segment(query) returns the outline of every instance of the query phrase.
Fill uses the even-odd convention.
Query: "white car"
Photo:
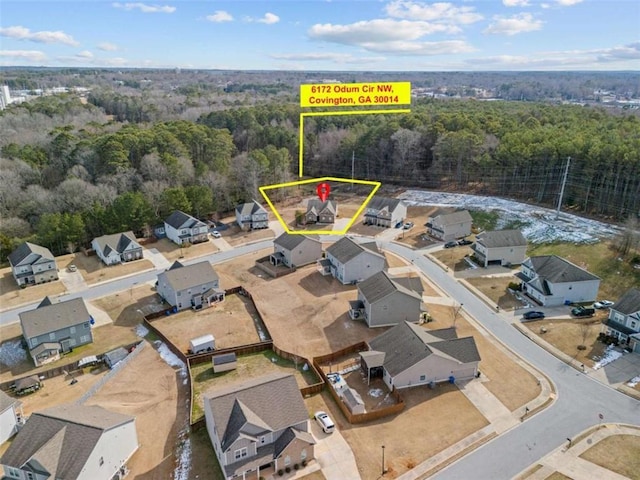
[[[211,232],[211,235],[215,238],[221,238],[222,235],[217,231],[215,230]]]
[[[326,412],[322,411],[317,411],[314,415],[314,417],[322,429],[326,433],[332,433],[335,429],[335,424],[331,419]]]
[[[599,309],[603,309],[608,308],[614,305],[614,302],[607,300],[600,300],[602,301],[595,302],[593,305],[594,308]]]

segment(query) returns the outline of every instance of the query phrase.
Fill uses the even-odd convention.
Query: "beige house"
[[[274,253],[270,255],[270,262],[274,265],[284,265],[291,268],[298,267],[316,262],[322,255],[322,245],[317,235],[306,235],[284,233],[274,240]]]
[[[439,215],[430,219],[426,225],[428,234],[445,242],[461,238],[470,235],[473,221],[471,216],[467,210],[447,214]]]
[[[501,231],[490,231],[481,233],[476,236],[476,241],[471,247],[474,252],[474,256],[480,264],[486,268],[490,265],[499,265],[504,266],[519,265],[523,263],[526,257],[527,244],[527,240],[519,230],[503,230]]]

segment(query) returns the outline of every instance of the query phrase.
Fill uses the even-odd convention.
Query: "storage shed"
[[[34,392],[38,390],[42,387],[42,383],[37,375],[33,375],[28,377],[27,377],[16,380],[14,384],[15,388],[15,393],[18,395],[25,395]]]
[[[121,347],[116,349],[109,352],[105,353],[104,358],[105,363],[111,370],[118,363],[124,359],[130,353],[123,347]]]
[[[215,350],[215,340],[214,335],[208,334],[190,340],[189,347],[189,353],[196,354],[202,353]]]
[[[236,354],[234,352],[226,354],[218,355],[212,357],[212,361],[214,373],[216,373],[233,370],[237,368],[237,361]]]

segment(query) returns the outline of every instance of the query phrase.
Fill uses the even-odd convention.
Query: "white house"
[[[143,258],[143,253],[142,246],[136,240],[135,236],[131,230],[126,232],[103,236],[94,238],[92,242],[92,247],[95,251],[98,257],[107,265],[111,265],[141,259]]]
[[[470,235],[473,221],[471,216],[467,210],[446,214],[439,215],[430,219],[426,225],[428,234],[443,241],[450,241]]]
[[[22,414],[21,403],[16,399],[9,396],[0,390],[0,445],[17,433],[19,425],[21,425],[23,417]]]
[[[632,288],[625,293],[610,309],[608,318],[604,325],[604,330],[606,334],[617,338],[622,345],[628,345],[634,353],[640,353],[640,289]]]
[[[113,412],[97,406],[86,406],[75,404],[68,404],[33,413],[17,435],[0,460],[5,478],[20,480],[66,479],[83,480],[110,480],[124,476],[127,462],[138,449],[138,441],[134,417]]]
[[[522,264],[526,257],[527,241],[520,230],[502,230],[500,231],[489,231],[480,233],[476,237],[476,241],[471,247],[474,252],[475,258],[479,261],[482,266],[497,265],[506,266]]]
[[[554,255],[533,256],[522,262],[521,271],[516,276],[523,280],[523,292],[543,306],[559,306],[564,304],[575,303],[592,302],[596,300],[600,283],[600,278],[564,259]]]
[[[164,226],[166,235],[170,240],[179,245],[187,243],[192,244],[200,243],[208,241],[208,228],[206,224],[183,212],[179,211],[174,211],[164,222]]]
[[[325,252],[325,258],[318,260],[318,270],[324,275],[331,275],[344,284],[353,284],[366,279],[384,269],[386,262],[384,255],[379,251],[375,242],[364,243],[360,244],[348,237],[344,237],[339,240],[327,248]]]

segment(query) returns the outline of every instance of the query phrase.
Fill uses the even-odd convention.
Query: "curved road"
[[[640,424],[640,402],[594,380],[570,367],[527,338],[498,315],[482,301],[434,263],[410,248],[394,243],[384,243],[385,249],[411,261],[429,278],[437,284],[449,295],[464,305],[464,309],[496,337],[518,355],[548,376],[555,384],[557,391],[557,400],[549,407],[462,458],[431,478],[458,480],[462,479],[487,480],[509,479],[558,447],[569,438],[600,422],[598,415],[602,414],[605,422],[617,422],[631,424]]]

